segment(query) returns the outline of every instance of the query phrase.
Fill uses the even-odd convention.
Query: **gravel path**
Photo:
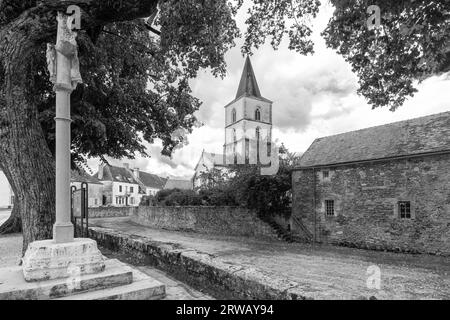
[[[143,236],[155,241],[160,241],[166,243],[178,243],[182,249],[192,249],[209,254],[228,263],[257,269],[269,275],[294,281],[334,299],[374,296],[379,299],[450,299],[450,258],[427,255],[413,255],[382,252],[327,246],[313,246],[301,244],[291,244],[283,242],[271,242],[241,238],[236,238],[152,229],[132,223],[128,218],[90,219],[91,225],[117,230],[129,234]],[[374,274],[372,266],[378,267],[381,273],[381,286],[379,290],[366,287],[370,276]]]
[[[0,268],[17,265],[19,264],[21,258],[22,244],[22,234],[14,234],[12,235],[8,235],[0,236]]]

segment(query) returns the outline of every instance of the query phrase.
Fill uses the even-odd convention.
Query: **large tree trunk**
[[[48,239],[52,237],[52,228],[55,216],[55,176],[54,161],[45,139],[43,131],[38,119],[38,110],[29,96],[28,88],[31,84],[29,77],[31,73],[30,56],[33,52],[33,45],[27,38],[26,31],[18,29],[11,37],[14,41],[7,42],[6,46],[2,47],[3,53],[2,61],[4,73],[3,94],[4,104],[2,112],[2,133],[0,137],[0,160],[15,193],[15,202],[21,204],[15,209],[20,211],[23,234],[23,251],[25,251],[29,243],[36,240]]]
[[[118,8],[112,8],[110,4],[102,0],[76,1],[72,0],[64,1],[51,0],[45,1],[28,1],[18,4],[18,0],[0,0],[0,162],[9,175],[8,179],[15,193],[15,207],[12,214],[17,218],[19,213],[22,221],[23,239],[23,250],[25,251],[29,243],[36,240],[51,238],[55,215],[55,173],[54,160],[45,139],[43,131],[38,119],[38,111],[30,90],[33,86],[33,72],[30,57],[37,52],[36,48],[46,42],[55,41],[56,29],[56,20],[55,15],[57,11],[64,12],[70,4],[79,4],[83,10],[83,28],[102,26],[110,22],[131,20],[150,16],[156,10],[157,0],[123,0]]]

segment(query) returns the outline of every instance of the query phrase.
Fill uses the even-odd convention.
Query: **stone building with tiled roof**
[[[270,153],[272,134],[272,101],[263,97],[259,88],[253,67],[248,56],[245,61],[243,70],[236,95],[235,99],[224,107],[225,111],[225,141],[223,147],[223,154],[216,154],[203,151],[199,161],[196,166],[194,175],[192,179],[195,188],[201,187],[204,183],[201,177],[202,173],[209,171],[214,168],[225,171],[227,171],[227,166],[238,164],[255,164],[260,163],[260,152],[267,152],[268,157]]]
[[[302,156],[299,167],[292,172],[293,196],[292,227],[293,231],[318,242],[331,243],[358,247],[410,252],[424,252],[438,254],[450,254],[450,112],[438,114],[345,133],[317,139]]]
[[[141,189],[146,195],[151,196],[149,195],[154,195],[159,191],[163,189],[168,179],[160,177],[156,175],[141,171],[138,169],[133,169],[134,178],[138,181],[139,184]]]

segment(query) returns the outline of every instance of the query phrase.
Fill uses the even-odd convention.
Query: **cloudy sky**
[[[324,30],[329,19],[332,15],[333,8],[324,5],[314,23],[315,55],[306,57],[287,49],[286,43],[275,52],[270,46],[266,46],[255,52],[251,59],[261,92],[264,97],[273,101],[273,138],[284,143],[290,151],[304,152],[316,138],[402,120],[418,117],[450,110],[450,75],[430,78],[418,86],[419,92],[395,112],[380,108],[372,110],[363,97],[357,95],[357,78],[343,58],[332,50],[327,48],[320,34]],[[151,158],[124,159],[120,160],[110,159],[112,164],[119,165],[126,162],[145,171],[163,176],[181,177],[190,178],[203,149],[211,152],[222,153],[224,138],[224,106],[233,100],[236,94],[244,62],[239,46],[243,42],[238,42],[237,46],[227,54],[228,73],[226,79],[215,78],[207,71],[200,73],[199,77],[191,82],[193,94],[202,100],[203,104],[197,115],[205,125],[201,128],[197,128],[189,138],[189,145],[176,152],[171,159],[160,155],[161,147],[157,144],[147,146]],[[238,17],[238,25],[244,30],[245,8]],[[98,159],[92,159],[88,162],[95,173],[98,165]]]

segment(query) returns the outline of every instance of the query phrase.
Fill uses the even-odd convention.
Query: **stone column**
[[[53,238],[56,243],[63,243],[73,241],[74,227],[70,220],[70,180],[71,176],[70,163],[70,144],[71,140],[70,127],[71,123],[70,114],[70,94],[81,80],[78,61],[76,38],[76,33],[69,28],[72,24],[72,19],[59,13],[58,18],[58,24],[57,43],[55,47],[49,45],[49,50],[53,50],[53,52],[48,53],[49,67],[56,94],[56,115],[55,119],[56,125],[56,220],[53,230]]]
[[[70,142],[71,138],[70,127],[71,123],[70,114],[70,95],[72,91],[72,87],[70,84],[70,60],[65,56],[57,51],[57,80],[54,89],[56,93],[56,115],[55,119],[56,125],[56,221],[53,228],[53,238],[56,243],[73,242],[74,228],[70,220],[70,180],[71,176],[70,167]]]
[[[76,40],[76,33],[72,31],[73,17],[67,17],[59,12],[58,19],[57,45],[47,44],[47,60],[50,79],[54,85],[56,95],[56,220],[53,230],[53,240],[37,241],[30,243],[22,260],[22,267],[25,280],[30,282],[35,281],[43,281],[71,277],[74,270],[79,275],[99,273],[105,269],[104,259],[94,240],[80,238],[74,239],[73,234],[74,227],[70,220],[70,123],[70,94],[82,80],[80,75]]]

